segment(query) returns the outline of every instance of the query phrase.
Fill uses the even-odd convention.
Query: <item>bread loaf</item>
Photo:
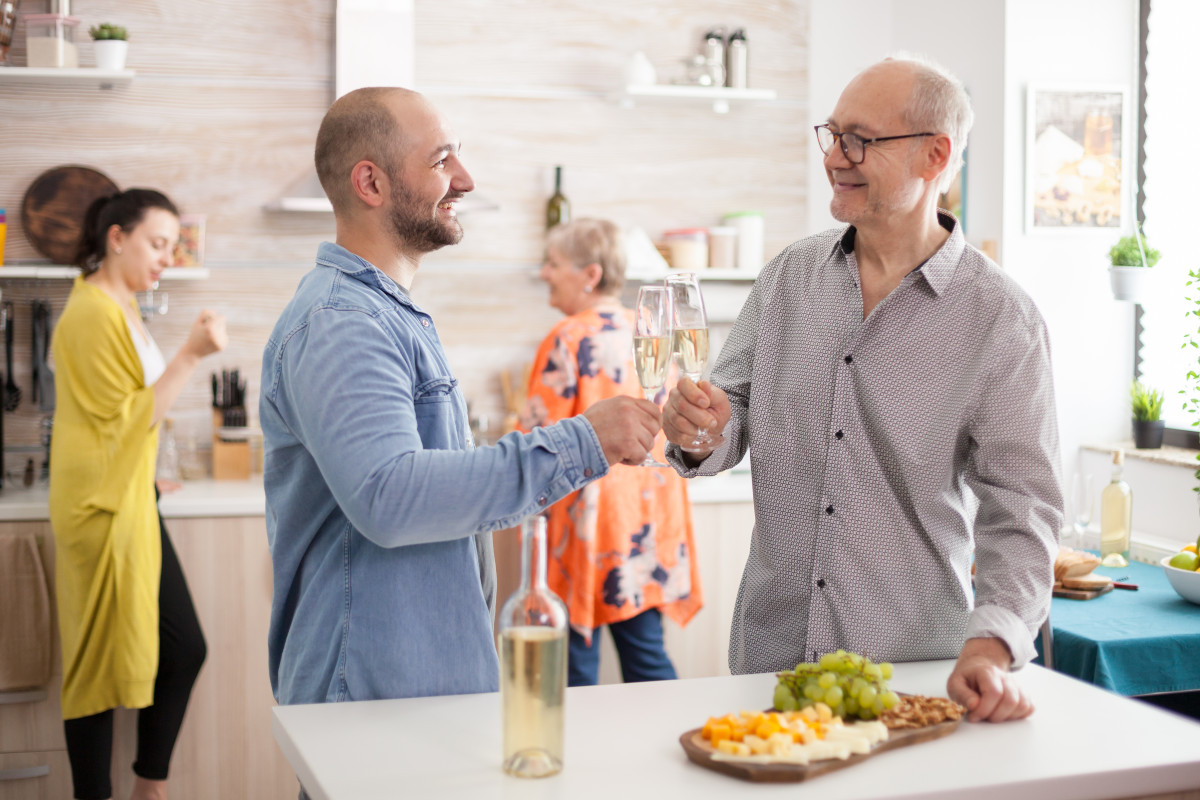
[[[1110,577],[1093,573],[1083,575],[1063,578],[1062,583],[1063,587],[1068,589],[1085,590],[1093,590],[1102,589],[1108,586],[1112,581]]]
[[[1092,554],[1066,547],[1062,547],[1057,554],[1054,567],[1054,577],[1056,582],[1064,582],[1068,578],[1072,578],[1089,574],[1096,567],[1100,565],[1100,559]]]

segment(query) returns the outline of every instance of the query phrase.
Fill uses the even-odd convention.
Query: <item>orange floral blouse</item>
[[[653,607],[683,627],[703,605],[686,481],[669,468],[616,465],[612,466],[608,475],[567,496],[549,509],[547,531],[548,583],[569,608],[571,626],[590,641],[593,628],[632,618]],[[598,401],[620,395],[643,396],[635,374],[632,353],[633,312],[620,307],[585,311],[562,319],[540,346],[531,373],[527,404],[519,422],[525,431],[579,414]],[[664,460],[665,437],[660,432],[653,451],[657,460]]]

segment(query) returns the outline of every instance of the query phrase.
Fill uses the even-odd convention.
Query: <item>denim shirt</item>
[[[322,243],[314,270],[304,277],[273,331],[263,357],[260,411],[263,432],[267,530],[275,579],[269,635],[269,666],[273,692],[281,705],[495,691],[498,687],[498,666],[492,627],[495,575],[489,531],[514,525],[609,471],[599,441],[587,420],[579,416],[528,434],[509,434],[493,446],[475,448],[470,434],[466,406],[429,315],[414,304],[406,291],[372,265],[336,244]]]

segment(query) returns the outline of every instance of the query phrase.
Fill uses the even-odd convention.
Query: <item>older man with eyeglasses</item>
[[[973,116],[968,98],[957,79],[926,61],[890,58],[863,71],[846,86],[829,120],[815,128],[833,194],[830,212],[847,226],[798,240],[764,267],[707,381],[682,381],[663,409],[669,457],[683,476],[712,475],[751,456],[757,522],[735,609],[730,641],[730,666],[734,674],[782,670],[840,647],[892,662],[958,658],[947,688],[976,721],[1024,719],[1034,708],[1011,673],[1034,657],[1033,639],[1050,606],[1053,561],[1062,515],[1059,448],[1047,331],[1028,295],[964,238],[959,221],[937,207],[937,197],[956,175]],[[710,450],[683,452],[700,428],[724,432]]]

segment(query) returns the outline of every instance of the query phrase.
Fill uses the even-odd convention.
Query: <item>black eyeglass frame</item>
[[[857,165],[863,163],[866,153],[866,145],[875,143],[910,138],[935,136],[939,134],[932,132],[912,133],[908,134],[865,139],[857,134],[850,132],[834,132],[826,122],[825,124],[814,125],[814,132],[817,138],[819,147],[824,155],[828,155],[829,151],[822,146],[820,130],[824,129],[834,137],[831,149],[834,143],[839,145],[843,154],[850,163]],[[861,142],[862,157],[857,161],[851,158],[845,137],[853,137]]]

